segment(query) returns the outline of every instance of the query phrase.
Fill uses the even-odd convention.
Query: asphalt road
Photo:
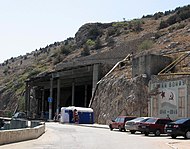
[[[0,149],[171,149],[171,148],[168,144],[168,142],[172,142],[171,141],[170,137],[166,136],[156,137],[152,135],[151,137],[151,135],[147,137],[143,135],[139,134],[131,134],[128,132],[111,131],[108,129],[96,128],[79,126],[73,125],[54,123],[46,123],[46,132],[40,137],[38,139],[27,141],[16,143],[0,146]]]

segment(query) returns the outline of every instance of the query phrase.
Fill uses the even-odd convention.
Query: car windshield
[[[18,117],[19,113],[17,113],[12,117]]]
[[[177,120],[174,122],[177,124],[181,124],[187,121],[188,119],[189,118],[185,118]]]
[[[120,122],[124,122],[124,118],[120,118]]]
[[[145,122],[152,123],[153,123],[157,121],[157,119],[155,118],[151,118],[149,119]]]
[[[16,114],[12,117],[17,118],[26,118],[26,117],[25,113],[20,112],[16,112],[18,113],[14,113]]]
[[[141,121],[145,119],[143,117],[139,117],[137,118],[136,118],[132,120],[129,121]]]
[[[142,120],[141,121],[141,122],[145,122],[151,118],[146,118]]]

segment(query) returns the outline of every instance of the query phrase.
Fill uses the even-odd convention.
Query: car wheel
[[[190,139],[190,130],[188,130],[187,132],[186,130],[185,137],[186,139]]]
[[[119,127],[119,131],[122,131],[122,129],[120,125]]]
[[[124,132],[126,132],[126,130],[127,129],[123,128]]]
[[[159,129],[158,128],[155,132],[155,136],[160,136],[161,133]]]
[[[111,125],[109,125],[110,130],[112,131],[113,129]]]
[[[147,136],[148,136],[149,133],[148,132],[144,132],[144,135]]]
[[[174,139],[178,136],[175,135],[171,135],[172,139]]]
[[[130,130],[131,134],[135,134],[135,130],[131,130],[131,132]]]

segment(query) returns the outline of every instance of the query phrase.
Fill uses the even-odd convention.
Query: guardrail
[[[45,123],[40,123],[42,124],[38,126],[33,128],[28,128],[18,129],[4,130],[0,130],[0,145],[11,143],[23,141],[34,139],[35,139],[42,135],[45,131]]]

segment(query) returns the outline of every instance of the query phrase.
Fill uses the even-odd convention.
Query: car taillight
[[[175,125],[172,127],[177,128],[179,127],[179,125]]]

